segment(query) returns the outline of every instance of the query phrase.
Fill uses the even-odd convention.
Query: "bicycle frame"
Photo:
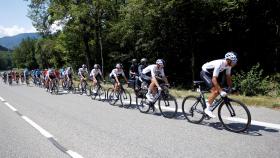
[[[236,116],[235,112],[231,105],[227,103],[229,103],[229,99],[226,95],[225,97],[221,97],[213,102],[212,106],[211,107],[211,111],[213,111],[218,107],[224,105],[222,104],[226,104],[226,106],[229,111],[231,116]],[[200,94],[198,98],[197,99],[202,101],[203,103],[202,105],[205,110],[206,107],[206,100],[204,94],[205,93],[208,91],[203,91],[202,92],[201,87],[199,84],[198,89],[198,90]]]

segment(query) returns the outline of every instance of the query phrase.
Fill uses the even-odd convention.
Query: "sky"
[[[36,32],[36,30],[32,25],[32,21],[27,17],[28,11],[28,3],[30,3],[23,0],[0,0],[0,38],[6,36],[11,36],[16,35],[21,33],[25,33]]]

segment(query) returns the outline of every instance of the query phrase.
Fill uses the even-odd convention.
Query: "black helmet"
[[[147,60],[146,58],[142,58],[140,61],[141,64],[146,64]]]

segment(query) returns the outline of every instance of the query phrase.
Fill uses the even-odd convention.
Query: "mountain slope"
[[[0,51],[8,51],[9,49],[0,45]]]
[[[9,49],[13,49],[13,48],[18,46],[21,42],[24,39],[29,38],[27,37],[35,39],[40,38],[40,35],[37,33],[21,33],[23,34],[14,35],[16,36],[4,37],[0,38],[0,45],[1,45]]]

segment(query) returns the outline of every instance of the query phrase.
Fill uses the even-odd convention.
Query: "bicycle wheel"
[[[109,92],[108,99],[109,104],[111,105],[115,105],[118,100],[119,100],[119,96],[118,92],[115,92],[112,88]]]
[[[97,94],[99,98],[99,101],[105,101],[106,99],[106,92],[103,88],[101,85],[97,91]]]
[[[228,130],[234,132],[243,132],[248,129],[251,123],[251,116],[249,111],[247,107],[241,102],[237,100],[229,99],[224,104],[219,107],[218,111],[218,115],[219,119],[227,131]]]
[[[53,91],[56,95],[58,95],[59,89],[58,85],[56,84],[54,84]]]
[[[137,94],[136,97],[136,101],[137,107],[141,113],[148,113],[150,109],[150,104],[145,95],[144,93],[143,95]]]
[[[172,118],[176,116],[178,108],[177,102],[175,98],[176,97],[174,97],[169,94],[162,94],[162,95],[159,99],[158,101],[159,109],[162,115],[167,118]]]
[[[202,103],[200,98],[198,97],[192,96],[188,96],[186,97],[185,97],[182,103],[182,110],[183,114],[188,121],[194,123],[198,124],[199,123],[203,120],[205,116],[204,113],[203,103]]]
[[[90,94],[91,98],[91,99],[95,100],[97,96],[97,93],[94,93],[94,87],[92,86],[90,86],[91,96]]]
[[[128,108],[131,106],[131,95],[128,91],[124,89],[121,93],[120,91],[120,101],[123,107]]]

